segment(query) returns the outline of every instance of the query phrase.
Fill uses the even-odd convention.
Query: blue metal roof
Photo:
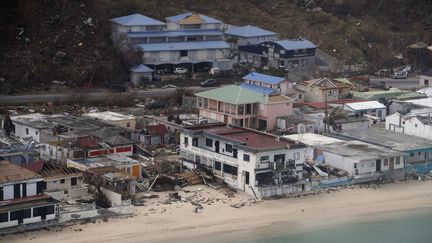
[[[256,72],[252,72],[242,78],[245,80],[249,80],[261,82],[271,84],[277,84],[287,79],[279,77],[278,77],[262,74]]]
[[[242,37],[252,37],[263,36],[267,36],[278,35],[275,33],[255,26],[247,25],[246,26],[236,27],[231,28],[226,31],[225,34],[230,35],[232,35]]]
[[[166,20],[173,22],[178,23],[182,20],[192,15],[194,13],[190,12],[186,12],[188,13],[185,13],[174,16],[167,17]],[[202,14],[199,14],[200,18],[207,24],[218,23],[222,23],[222,22],[218,20]]]
[[[314,44],[308,40],[304,39],[295,39],[291,40],[286,40],[274,41],[274,43],[276,43],[282,46],[284,49],[289,50],[303,49],[316,48],[315,44]]]
[[[136,38],[155,37],[168,37],[189,36],[222,36],[223,34],[222,32],[218,30],[208,29],[199,29],[195,30],[165,30],[155,31],[133,32],[129,32],[128,35],[129,38]]]
[[[228,44],[224,41],[192,41],[188,42],[178,42],[156,43],[150,43],[138,44],[134,46],[144,51],[158,51],[181,50],[189,50],[212,49],[226,49],[230,48],[229,44]]]
[[[262,93],[268,95],[272,94],[276,92],[277,92],[277,90],[265,87],[261,87],[256,85],[244,83],[241,83],[239,86],[243,88],[247,89],[254,92]]]
[[[141,73],[146,73],[153,72],[154,70],[145,65],[141,64],[130,68],[131,73],[132,72]]]
[[[140,14],[131,14],[133,15],[129,15],[111,19],[111,21],[124,26],[136,26],[155,25],[165,25],[165,23]]]

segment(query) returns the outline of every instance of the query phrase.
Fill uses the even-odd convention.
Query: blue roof
[[[277,92],[277,90],[265,87],[261,87],[256,85],[244,83],[241,83],[239,86],[243,88],[247,89],[254,92],[262,93],[268,95],[272,94],[276,92]]]
[[[242,78],[245,80],[248,80],[257,81],[270,84],[277,84],[287,79],[279,77],[278,77],[262,74],[256,72],[252,72]]]
[[[130,71],[133,72],[140,73],[144,73],[153,72],[154,70],[145,65],[141,64],[130,68]]]
[[[188,42],[178,42],[156,43],[150,43],[138,44],[134,46],[144,51],[156,51],[179,50],[189,50],[212,49],[226,49],[230,48],[229,44],[228,44],[224,41],[192,41]]]
[[[251,37],[264,36],[268,36],[277,35],[276,33],[257,27],[249,25],[245,25],[247,26],[235,27],[231,28],[226,31],[225,34],[237,36],[242,37]]]
[[[178,23],[182,20],[186,18],[191,16],[194,13],[190,12],[185,13],[174,16],[168,17],[165,19],[172,22]],[[222,22],[216,19],[206,16],[207,15],[198,14],[200,18],[204,21],[204,23],[208,24],[217,23],[222,23]]]
[[[128,35],[129,38],[136,38],[155,37],[168,37],[189,36],[222,36],[223,34],[221,31],[212,29],[195,29],[193,30],[165,30],[155,31],[133,32],[129,32]]]
[[[165,23],[151,18],[140,14],[131,14],[133,15],[129,15],[111,19],[111,21],[124,26],[136,26],[155,25],[165,25]]]
[[[284,49],[289,50],[303,49],[316,48],[315,44],[314,44],[308,40],[304,39],[295,39],[291,40],[286,40],[274,41],[274,43],[276,43],[282,46]]]

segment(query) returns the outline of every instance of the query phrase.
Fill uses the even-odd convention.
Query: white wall
[[[29,137],[33,138],[36,142],[40,142],[40,129],[33,128],[26,125],[21,124],[16,122],[13,122],[15,126],[15,136],[17,136],[23,138],[29,138]],[[28,132],[27,134],[27,130],[28,128]]]
[[[419,85],[420,87],[425,86],[432,86],[432,77],[430,76],[420,75],[419,78]]]
[[[397,132],[415,136],[427,139],[431,139],[432,137],[432,125],[424,124],[416,117],[414,117],[407,119],[402,119],[400,115],[397,113],[391,115],[386,118],[386,129],[389,130]]]

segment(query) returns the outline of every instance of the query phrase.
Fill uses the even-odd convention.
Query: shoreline
[[[181,201],[166,203],[168,192],[158,193],[159,198],[146,200],[145,206],[135,208],[135,215],[129,218],[121,219],[111,219],[107,222],[96,222],[82,225],[78,224],[62,228],[51,229],[47,231],[38,231],[21,234],[2,236],[6,242],[57,242],[166,242],[174,240],[178,242],[189,242],[193,240],[201,242],[225,242],[244,239],[279,235],[294,234],[352,223],[379,221],[432,211],[432,181],[402,181],[371,188],[342,189],[338,191],[297,198],[285,198],[274,200],[266,200],[255,203],[251,202],[249,197],[243,193],[237,193],[232,197],[225,191],[217,191],[202,185],[189,187],[178,193],[181,197],[192,200],[200,200],[205,208],[199,213],[194,213],[194,206],[189,202]],[[242,208],[234,208],[230,206],[240,202],[246,203]]]

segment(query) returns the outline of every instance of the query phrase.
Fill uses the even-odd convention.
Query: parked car
[[[175,67],[174,73],[177,74],[184,74],[188,72],[188,69],[181,67],[177,67],[176,69]]]
[[[407,72],[396,72],[392,75],[393,79],[406,79],[407,77]]]
[[[203,87],[213,87],[220,86],[220,84],[217,80],[213,79],[210,79],[200,82],[200,86]]]

